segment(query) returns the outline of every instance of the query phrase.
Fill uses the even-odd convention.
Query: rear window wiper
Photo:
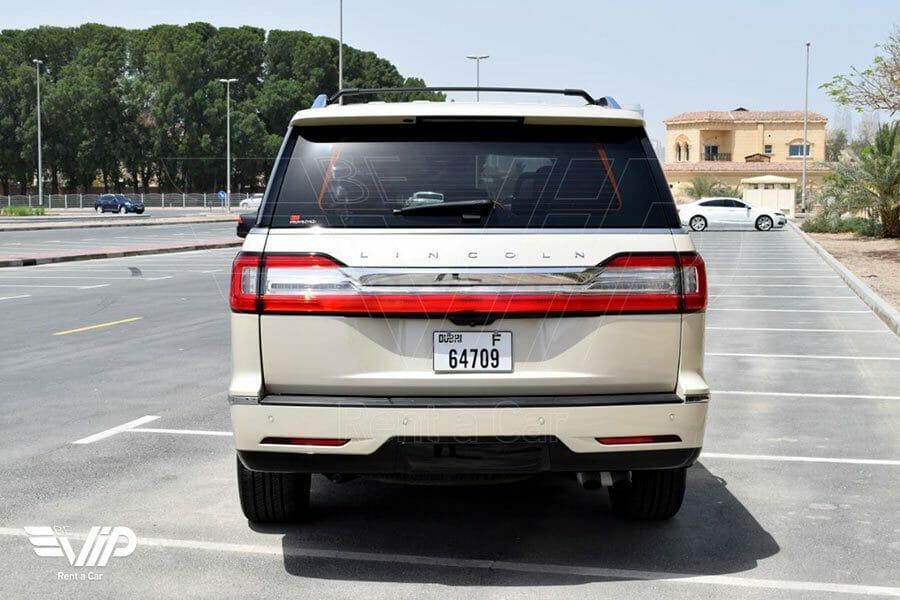
[[[394,209],[392,213],[401,215],[412,214],[461,214],[465,217],[470,212],[477,215],[484,215],[490,213],[493,209],[494,203],[490,198],[480,199],[466,200],[432,203],[414,204]]]

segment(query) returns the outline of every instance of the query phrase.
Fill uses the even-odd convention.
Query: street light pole
[[[230,212],[231,176],[231,162],[230,139],[230,84],[237,81],[234,77],[227,79],[219,79],[218,81],[226,84],[226,170],[226,197],[225,204],[226,212]]]
[[[475,61],[476,65],[476,102],[480,102],[480,62],[481,60],[489,58],[489,55],[469,55],[465,58]]]
[[[343,0],[339,0],[339,57],[338,92],[343,88]],[[343,96],[339,96],[339,104],[343,104]]]
[[[33,59],[36,69],[37,108],[37,160],[38,164],[37,169],[38,195],[38,205],[42,206],[43,187],[42,180],[42,142],[41,119],[41,106],[40,83],[40,67],[44,62],[37,59]]]
[[[804,103],[802,162],[802,181],[801,204],[801,210],[805,213],[807,210],[807,161],[809,152],[808,131],[808,100],[809,78],[809,68],[810,42],[806,42],[805,92]]]

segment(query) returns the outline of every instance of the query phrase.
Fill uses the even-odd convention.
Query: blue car
[[[97,213],[113,212],[122,214],[131,213],[142,214],[146,208],[141,200],[133,200],[121,194],[103,194],[95,202],[94,208]]]

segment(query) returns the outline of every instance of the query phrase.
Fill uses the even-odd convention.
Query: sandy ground
[[[840,234],[809,234],[813,238],[864,282],[894,306],[900,309],[900,239],[883,239],[859,238],[849,232]]]

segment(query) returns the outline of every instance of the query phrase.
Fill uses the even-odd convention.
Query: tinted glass
[[[530,126],[519,123],[417,123],[409,125],[295,128],[286,150],[283,177],[275,199],[272,227],[306,227],[311,226],[359,228],[462,227],[528,228],[665,227],[678,226],[674,204],[667,189],[656,184],[663,179],[654,155],[648,154],[645,134],[642,128]],[[479,220],[464,219],[454,211],[423,211],[397,215],[396,208],[461,201],[493,203],[493,210]]]
[[[711,201],[702,202],[700,206],[709,207],[726,207],[730,206],[728,202],[724,200],[709,200]]]

